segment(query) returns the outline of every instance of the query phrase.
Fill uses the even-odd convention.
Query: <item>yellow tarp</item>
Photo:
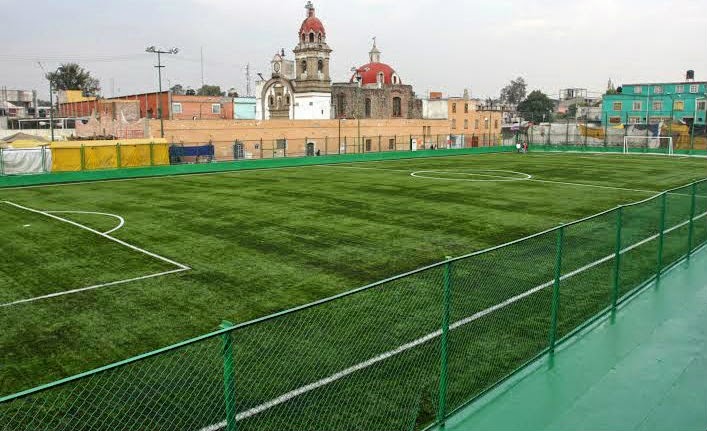
[[[603,128],[592,128],[582,125],[578,125],[579,131],[582,136],[586,136],[590,138],[594,138],[604,140],[605,138],[605,133]]]
[[[57,142],[51,143],[52,157],[52,171],[73,171],[132,167],[169,164],[169,145],[165,139],[130,139],[126,140],[92,141],[77,141]]]

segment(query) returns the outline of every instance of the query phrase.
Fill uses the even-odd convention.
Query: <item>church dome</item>
[[[322,37],[326,35],[324,27],[322,23],[315,15],[315,10],[310,0],[306,5],[307,13],[307,17],[303,21],[300,28],[299,32],[299,36],[304,40],[311,32],[315,35],[321,35]]]
[[[387,64],[380,62],[380,55],[381,53],[376,46],[375,37],[374,39],[373,46],[369,54],[370,62],[356,69],[355,73],[351,78],[350,82],[355,83],[360,80],[361,85],[379,84],[381,85],[402,84],[401,80],[393,68]]]

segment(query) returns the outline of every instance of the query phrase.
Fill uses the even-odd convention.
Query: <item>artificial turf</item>
[[[240,322],[321,298],[438,261],[512,240],[622,204],[636,201],[707,175],[706,160],[647,156],[540,154],[486,155],[407,160],[89,183],[0,191],[0,199],[38,209],[95,211],[122,215],[127,224],[112,236],[190,266],[191,271],[0,308],[4,330],[0,336],[0,394],[7,394],[188,338],[214,329],[222,319]],[[268,357],[275,376],[265,385],[261,368],[244,359],[240,375],[251,375],[250,393],[239,399],[239,412],[349,364],[368,359],[372,353],[398,346],[438,328],[439,310],[421,310],[422,305],[439,303],[439,290],[415,291],[415,301],[401,281],[377,299],[373,294],[360,305],[340,301],[338,315],[360,322],[344,334],[357,340],[348,351],[334,338],[343,336],[340,320],[316,315],[288,325],[290,333],[266,326],[245,328],[240,335],[246,358]],[[0,263],[1,293],[8,301],[166,270],[164,262],[147,259],[110,241],[61,222],[0,204],[0,221],[4,236],[14,239],[0,245],[2,256],[22,256]],[[450,375],[461,375],[450,389],[450,401],[458,406],[467,396],[469,384],[483,389],[530,357],[547,343],[547,312],[550,291],[545,291],[492,317],[498,322],[480,321],[456,332],[450,341],[451,353],[480,365],[472,379],[464,369],[450,368]],[[545,235],[516,255],[490,254],[454,269],[465,283],[451,317],[454,321],[553,278],[554,235]],[[573,252],[565,266],[610,254],[613,246],[613,218],[567,231]],[[439,364],[437,347],[429,346],[370,369],[367,380],[388,389],[380,373],[410,373],[406,381],[413,387]],[[607,291],[567,291],[568,302],[576,304],[576,314],[560,314],[560,336],[598,311],[597,304],[606,303]],[[406,421],[430,420],[425,406],[436,404],[434,390],[388,401],[387,410],[404,404],[417,413]],[[313,336],[311,349],[323,356],[312,366],[287,339],[301,339]],[[94,216],[65,214],[61,215],[102,231],[116,223]],[[583,276],[583,283],[608,283],[611,261]],[[361,395],[372,384],[336,388],[337,394]],[[503,277],[502,291],[476,291],[473,279],[491,286]],[[439,286],[442,276],[435,272],[418,281],[416,286]],[[496,176],[519,177],[504,170],[532,175],[533,181],[497,181]],[[648,249],[635,266],[642,269],[652,263],[653,251]],[[642,279],[635,269],[637,280],[625,279],[626,291]],[[267,425],[298,424],[280,417]],[[301,328],[322,324],[316,336]],[[306,407],[308,397],[324,397],[314,392],[296,401]],[[425,178],[409,175],[418,171],[436,171]],[[653,224],[653,207],[645,215]],[[415,368],[398,362],[413,361]]]

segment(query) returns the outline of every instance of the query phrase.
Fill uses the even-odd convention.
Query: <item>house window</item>
[[[637,124],[641,122],[641,118],[639,117],[629,117],[628,119],[628,123],[631,124]]]
[[[399,97],[394,97],[393,100],[393,115],[394,117],[398,117],[402,116],[401,102],[401,98]]]
[[[212,104],[211,106],[211,110],[212,114],[220,114],[221,112],[221,105],[219,104]]]
[[[653,111],[662,111],[663,107],[663,102],[661,101],[653,101],[652,106]]]
[[[676,93],[684,93],[684,86],[682,85],[676,85],[675,90]]]
[[[365,150],[369,152],[371,151],[372,145],[372,140],[370,139],[366,139],[365,142]]]
[[[634,94],[641,94],[642,92],[642,87],[640,86],[635,86],[634,89]]]
[[[656,85],[655,87],[654,85],[654,94],[663,94],[663,87],[661,86]]]
[[[452,113],[456,113],[456,103],[453,103],[452,106]]]
[[[323,72],[323,60],[319,58],[317,66],[318,68],[318,72]]]
[[[468,129],[468,119],[464,119],[464,129]]]
[[[497,119],[495,119],[494,122],[494,129],[498,129],[499,127],[499,123]]]
[[[465,103],[464,106],[464,113],[468,113],[469,111],[469,107],[468,103]]]
[[[390,150],[394,150],[395,148],[395,138],[392,138],[388,140],[388,149]]]
[[[487,129],[489,129],[489,119],[487,118],[485,118],[485,122],[484,122],[485,124],[484,128]]]
[[[281,150],[285,150],[286,148],[286,143],[287,143],[286,139],[277,139],[276,142],[276,149]]]
[[[620,102],[613,102],[612,106],[612,110],[617,111],[621,111],[622,109],[622,103]]]
[[[673,107],[674,110],[677,111],[683,111],[684,109],[684,101],[675,101]]]
[[[613,116],[609,118],[609,123],[612,124],[621,124],[621,118],[618,116]]]
[[[705,111],[707,105],[706,101],[702,100],[701,101],[697,101],[697,110],[700,111]]]
[[[341,93],[337,95],[337,111],[336,113],[338,117],[343,117],[344,113],[345,97],[343,93]]]
[[[640,101],[633,101],[632,108],[633,111],[638,111],[642,110],[642,102]]]
[[[475,129],[479,129],[479,119],[475,119],[475,123],[474,127]]]
[[[173,103],[172,104],[172,112],[175,114],[181,114],[182,112],[182,104],[177,102]]]
[[[699,87],[700,86],[696,84],[692,84],[691,86],[690,84],[690,93],[694,93],[692,94],[698,93]]]
[[[452,129],[456,129],[456,119],[452,119],[451,122],[451,127]]]
[[[371,116],[371,100],[370,98],[366,98],[365,101],[364,111],[364,115],[366,118],[370,118]]]

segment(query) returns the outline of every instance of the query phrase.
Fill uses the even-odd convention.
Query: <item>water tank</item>
[[[694,81],[695,74],[694,70],[687,70],[686,75],[686,80],[689,81]]]

